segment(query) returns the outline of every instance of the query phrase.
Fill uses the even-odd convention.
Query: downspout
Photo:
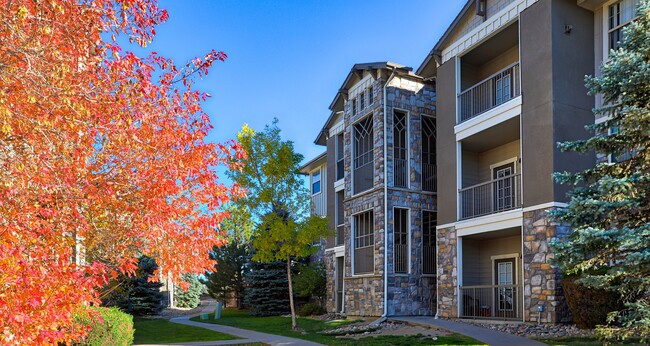
[[[387,257],[388,253],[388,222],[387,218],[388,214],[387,195],[387,124],[387,86],[394,77],[396,73],[396,67],[393,67],[391,74],[387,80],[383,87],[383,128],[384,164],[384,173],[383,171],[384,179],[384,312],[381,318],[386,318],[388,314],[388,273],[387,269],[388,261]]]

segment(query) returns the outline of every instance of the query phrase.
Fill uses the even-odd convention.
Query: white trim
[[[521,208],[480,217],[456,223],[456,229],[458,237],[489,232],[508,228],[521,227],[523,226],[523,212]]]
[[[513,163],[513,167],[514,173],[512,174],[517,174],[517,163],[518,157],[514,157],[509,159],[498,162],[490,165],[490,171],[492,176],[494,172],[494,168],[498,168],[498,167],[506,165],[510,163]],[[496,179],[492,177],[493,178],[490,180]]]
[[[523,208],[523,212],[527,212],[541,209],[554,208],[554,207],[561,208],[565,208],[569,205],[567,203],[559,202],[550,202],[542,204],[527,207]]]
[[[354,126],[358,124],[360,121],[364,120],[368,117],[371,117],[372,127],[371,129],[373,138],[372,137],[371,150],[373,154],[372,166],[374,171],[375,163],[374,150],[375,134],[374,129],[375,125],[374,112],[371,111],[355,120],[350,126],[350,136],[351,134],[350,142],[350,155],[351,161],[350,173],[351,179],[350,183],[351,189],[351,198],[354,198],[374,188],[374,180],[372,186],[368,189],[355,193],[354,184],[354,174],[355,170],[354,166],[355,160],[355,155],[354,150],[356,145],[355,134]],[[384,157],[384,166],[386,165]],[[384,137],[385,135],[385,127],[384,129]],[[384,180],[384,186],[386,183]],[[384,140],[385,143],[385,137]]]
[[[345,245],[341,245],[331,248],[331,251],[333,251],[335,255],[335,257],[344,257],[345,253]]]
[[[340,179],[334,182],[334,191],[337,192],[344,190],[345,186],[345,182],[344,179]]]
[[[354,261],[355,244],[356,232],[354,220],[356,216],[370,211],[373,219],[373,226],[375,221],[374,208],[369,208],[355,213],[350,214],[350,226],[351,232],[350,243],[351,273],[351,277],[370,276],[374,276],[376,269],[375,264],[373,259],[373,269],[372,273],[355,274]],[[374,227],[371,225],[372,229],[373,238],[372,247],[374,248],[376,244],[375,233]]]
[[[393,206],[393,227],[392,231],[393,235],[393,274],[397,275],[399,274],[403,275],[407,275],[411,274],[411,265],[412,267],[411,258],[411,247],[412,243],[411,238],[412,234],[411,229],[411,208],[398,206]],[[395,264],[396,260],[395,251],[395,210],[397,209],[406,210],[407,220],[406,224],[407,228],[406,232],[407,236],[407,272],[403,273],[404,272],[397,273],[395,270]]]
[[[596,124],[598,124],[612,119],[612,116],[608,114],[608,115],[603,116],[599,118],[596,118],[594,122]]]
[[[459,141],[464,139],[517,116],[521,115],[522,96],[520,95],[496,107],[458,125],[454,126],[454,131],[456,135],[456,140]]]
[[[442,52],[441,65],[455,56],[459,56],[480,44],[497,33],[503,28],[509,25],[514,21],[519,19],[519,14],[528,7],[538,1],[536,0],[518,0],[488,18],[480,25],[447,46]]]
[[[520,254],[518,253],[513,253],[509,254],[497,255],[491,256],[492,269],[491,267],[492,275],[492,279],[493,285],[498,285],[497,280],[495,280],[496,278],[494,270],[495,264],[495,260],[509,259],[511,258],[515,259],[515,266],[513,269],[513,285],[517,285],[518,283],[517,270],[519,268],[518,263],[520,258]]]
[[[453,223],[449,223],[441,225],[437,225],[436,228],[436,230],[444,229],[446,228],[455,227],[456,223],[454,221]]]
[[[460,318],[462,310],[462,299],[460,299],[461,295],[460,289],[463,285],[463,262],[462,260],[463,256],[462,252],[463,246],[462,247],[463,238],[457,234],[457,250],[456,257],[457,266],[456,270],[458,287],[457,285],[456,289],[457,309],[457,317]],[[453,272],[449,274],[450,278],[453,274]]]
[[[343,132],[344,132],[345,127],[344,125],[344,121],[341,119],[329,128],[329,136],[330,138],[335,136]],[[338,113],[344,113],[342,112],[337,112],[337,117],[339,117]]]
[[[323,178],[322,180],[323,174],[322,165],[310,172],[310,188],[311,196],[313,197],[318,195],[322,193],[323,189]],[[314,184],[319,181],[319,191],[314,193]],[[314,179],[314,174],[315,174],[318,173],[318,179],[316,182]]]
[[[457,220],[461,218],[461,207],[459,195],[458,191],[462,190],[462,168],[463,170],[462,163],[463,158],[462,149],[462,142],[458,141],[456,143],[456,180],[457,186],[455,194],[456,204],[456,211],[457,213],[456,218]]]

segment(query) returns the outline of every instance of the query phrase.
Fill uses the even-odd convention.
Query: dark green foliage
[[[325,309],[319,304],[313,303],[307,303],[299,307],[298,311],[298,315],[303,316],[322,315],[326,313]]]
[[[244,288],[244,275],[247,270],[250,259],[247,245],[242,245],[231,240],[227,245],[220,247],[215,246],[210,254],[210,258],[216,261],[214,272],[207,272],[205,276],[207,279],[202,282],[207,286],[209,294],[214,298],[226,304],[227,302],[234,301],[236,308],[243,308]]]
[[[246,291],[245,302],[253,316],[274,316],[287,314],[290,312],[288,287],[285,263],[280,260],[275,262],[265,263],[251,262],[251,270],[245,276]]]
[[[163,296],[160,291],[161,283],[148,281],[158,267],[154,259],[146,256],[140,256],[138,263],[138,268],[135,276],[120,275],[116,280],[112,280],[103,290],[104,292],[102,300],[103,305],[108,306],[115,306],[128,313],[137,316],[144,316],[153,315],[159,312],[162,308],[161,301]]]
[[[559,144],[561,149],[584,153],[593,151],[616,158],[613,162],[601,162],[593,168],[574,174],[565,172],[555,174],[556,181],[574,186],[567,208],[557,210],[552,214],[556,220],[573,228],[572,234],[566,239],[552,244],[558,264],[565,273],[579,276],[578,282],[588,287],[612,291],[622,300],[625,308],[614,311],[608,316],[608,325],[598,328],[599,335],[610,340],[639,336],[647,340],[650,336],[650,7],[647,0],[642,0],[638,18],[624,29],[622,48],[610,53],[609,61],[601,65],[601,75],[585,79],[590,93],[601,95],[606,105],[596,110],[596,114],[608,116],[605,120],[589,127],[594,133],[593,137],[585,140]]]
[[[618,293],[597,288],[591,288],[576,282],[576,277],[568,276],[562,280],[562,284],[569,307],[572,314],[574,323],[579,327],[585,329],[593,329],[598,325],[602,325],[606,324],[608,312],[621,310],[624,308]]]
[[[175,305],[178,307],[187,308],[194,308],[200,305],[200,297],[204,290],[205,286],[201,283],[196,275],[190,274],[184,274],[181,278],[183,281],[189,283],[189,286],[185,292],[178,284],[176,287],[174,294]]]
[[[301,297],[309,298],[319,303],[318,306],[322,305],[326,292],[327,287],[326,282],[326,275],[324,263],[320,262],[313,262],[306,264],[300,264],[298,275],[295,276],[294,283],[296,294]]]
[[[125,313],[114,307],[109,308],[103,307],[89,307],[87,308],[99,314],[93,318],[86,316],[76,315],[75,321],[85,326],[90,326],[89,332],[80,343],[81,345],[102,346],[126,346],[132,344],[134,336],[133,317]]]

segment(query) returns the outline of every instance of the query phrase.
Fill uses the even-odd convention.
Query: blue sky
[[[221,142],[235,137],[244,122],[254,129],[260,129],[277,117],[285,139],[294,141],[296,150],[305,156],[305,162],[322,152],[324,148],[312,144],[330,113],[328,107],[353,64],[380,61],[393,61],[416,69],[461,9],[466,0],[342,1],[337,0],[321,1],[298,0],[274,1],[234,0],[230,1],[204,0],[198,1],[160,0],[160,6],[169,10],[170,20],[159,27],[154,42],[147,48],[174,59],[179,66],[195,56],[201,56],[213,49],[225,52],[228,56],[226,62],[216,64],[207,77],[195,84],[198,89],[209,92],[213,97],[203,105],[215,127],[207,141]]]

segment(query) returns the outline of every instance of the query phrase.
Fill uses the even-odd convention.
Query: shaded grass
[[[134,343],[137,344],[165,343],[181,342],[202,341],[230,340],[239,339],[238,337],[201,328],[173,323],[165,319],[156,319],[134,318],[134,328],[135,326]]]
[[[600,346],[605,344],[601,341],[594,337],[566,337],[564,338],[550,338],[546,339],[536,338],[535,340],[545,343],[549,345],[562,346],[571,346],[575,345],[580,346]],[[640,340],[627,340],[621,343],[614,343],[610,345],[614,346],[623,345],[635,346],[647,345],[640,343]]]
[[[330,335],[321,334],[322,332],[335,329],[357,321],[349,320],[325,321],[307,318],[298,318],[298,326],[300,330],[296,332],[291,330],[291,319],[287,317],[254,317],[249,315],[247,311],[242,311],[227,309],[223,311],[221,319],[214,320],[212,315],[209,320],[202,320],[198,317],[192,318],[193,321],[225,325],[272,334],[307,340],[328,345],[346,346],[359,345],[400,345],[409,346],[432,345],[481,345],[483,344],[471,338],[458,334],[453,334],[449,336],[439,336],[435,340],[430,337],[422,335],[400,336],[373,336],[356,339],[340,338]]]

